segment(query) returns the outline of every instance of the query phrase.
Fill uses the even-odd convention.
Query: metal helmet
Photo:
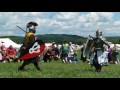
[[[36,33],[36,26],[37,26],[39,25],[35,22],[30,22],[27,24],[27,28],[30,29],[28,30],[34,33]]]
[[[96,33],[96,37],[100,37],[98,38],[102,37],[102,31],[101,30],[97,30]]]

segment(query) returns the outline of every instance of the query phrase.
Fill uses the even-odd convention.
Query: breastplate
[[[99,38],[95,38],[94,40],[94,44],[95,48],[102,48],[103,47],[103,43],[101,39]]]

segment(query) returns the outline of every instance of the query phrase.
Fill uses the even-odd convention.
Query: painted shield
[[[85,44],[85,46],[83,50],[83,55],[84,57],[90,54],[91,50],[91,45],[93,41],[89,36]]]
[[[35,41],[28,46],[22,53],[19,58],[19,60],[24,60],[28,59],[33,58],[39,55],[44,51],[45,47],[45,43],[41,40],[37,40]]]

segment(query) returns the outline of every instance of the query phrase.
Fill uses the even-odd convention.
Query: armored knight
[[[22,55],[22,51],[26,50],[23,48],[24,46],[26,48],[28,46],[37,39],[36,34],[35,36],[36,30],[36,26],[38,26],[38,24],[34,22],[30,22],[27,24],[27,28],[29,29],[28,33],[26,28],[26,30],[27,34],[26,32],[25,38],[25,42],[23,46],[21,47],[21,53]],[[36,57],[24,60],[22,65],[17,69],[20,70],[24,70],[24,67],[28,64],[33,63],[34,65],[37,69],[37,70],[41,70],[40,69],[38,62],[38,58],[39,58],[37,55]]]
[[[91,51],[90,62],[91,66],[95,66],[97,72],[100,72],[102,68],[103,64],[105,61],[102,57],[104,52],[104,45],[105,45],[109,46],[106,40],[104,40],[106,39],[102,37],[102,31],[101,30],[97,30],[96,33],[96,37],[93,37],[89,35],[89,36],[92,40],[91,44],[90,48],[91,46]]]

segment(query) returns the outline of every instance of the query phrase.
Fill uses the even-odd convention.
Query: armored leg
[[[38,70],[40,71],[42,69],[40,69],[38,61],[36,61],[33,63],[34,65],[37,69]]]
[[[23,64],[17,69],[21,71],[25,69],[24,68],[27,64],[24,60]]]

